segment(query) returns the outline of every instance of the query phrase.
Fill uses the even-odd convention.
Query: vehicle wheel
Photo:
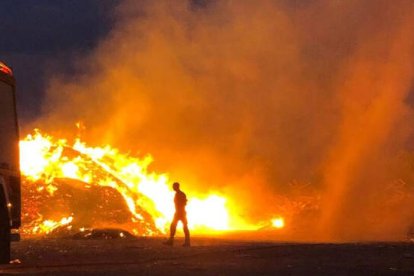
[[[4,199],[3,191],[0,191],[0,197],[1,195],[0,202],[0,264],[8,264],[10,261],[10,250],[11,252],[10,243],[11,243],[10,238],[10,229],[8,212],[5,200]]]

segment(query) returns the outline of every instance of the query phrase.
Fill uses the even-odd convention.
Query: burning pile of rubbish
[[[29,235],[45,234],[52,235],[71,235],[81,230],[99,227],[105,227],[109,225],[115,225],[132,231],[138,235],[151,235],[161,233],[156,227],[152,218],[148,213],[143,210],[138,211],[145,219],[143,220],[133,219],[127,205],[119,192],[110,187],[89,186],[85,183],[77,180],[69,179],[55,179],[52,184],[59,188],[51,194],[47,190],[43,181],[32,182],[25,177],[22,182],[22,187],[25,193],[23,208],[23,224],[22,233]]]
[[[147,172],[147,167],[153,161],[150,156],[141,159],[122,154],[108,146],[103,148],[90,148],[77,139],[72,146],[65,140],[57,140],[36,130],[34,134],[28,136],[20,142],[23,200],[23,226],[21,231],[23,235],[33,235],[52,234],[63,230],[74,233],[82,229],[113,226],[121,227],[141,236],[156,235],[167,232],[168,224],[174,212],[173,201],[173,195],[166,175]],[[193,224],[189,227],[216,230],[229,230],[228,220],[229,216],[225,198],[210,193],[205,199],[190,198],[188,206],[189,216],[192,210],[197,213],[197,218],[192,219]],[[217,213],[212,220],[211,211]],[[205,214],[206,209],[210,210],[210,214]]]

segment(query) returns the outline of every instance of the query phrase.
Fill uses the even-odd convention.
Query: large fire
[[[152,157],[137,158],[120,152],[110,146],[100,147],[89,147],[78,138],[72,145],[63,139],[56,139],[37,130],[20,142],[21,160],[21,171],[24,179],[36,192],[52,196],[60,190],[59,183],[69,180],[74,181],[84,189],[91,189],[95,187],[104,187],[114,189],[121,195],[130,213],[130,222],[137,227],[132,229],[135,234],[150,235],[167,232],[172,217],[174,212],[173,199],[174,194],[170,187],[171,182],[166,174],[159,174],[148,171],[148,166],[152,161]],[[199,198],[189,195],[187,209],[190,230],[197,233],[209,233],[217,231],[243,229],[256,227],[231,220],[234,216],[226,198],[222,195],[211,193]],[[46,234],[61,226],[69,226],[77,220],[76,216],[56,210],[60,217],[48,218],[39,213],[28,227],[24,227],[25,232],[31,234]],[[84,225],[78,225],[80,230]],[[137,229],[139,224],[142,229]]]

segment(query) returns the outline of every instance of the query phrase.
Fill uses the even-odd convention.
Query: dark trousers
[[[178,221],[181,221],[183,226],[183,230],[185,235],[185,241],[187,244],[190,240],[190,235],[187,223],[186,213],[184,212],[176,212],[174,216],[173,220],[170,227],[170,239],[173,239],[175,235],[176,231],[176,228]]]

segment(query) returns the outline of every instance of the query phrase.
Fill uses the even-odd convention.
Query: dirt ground
[[[23,240],[12,244],[12,256],[15,260],[13,264],[0,266],[0,274],[78,275],[261,275],[354,275],[359,274],[414,275],[414,243],[356,243],[334,244],[315,244],[235,241],[220,239],[194,238],[190,249],[181,247],[182,240],[177,240],[175,247],[169,247],[162,244],[162,239],[152,238],[140,238],[132,240],[77,240],[63,239]]]

